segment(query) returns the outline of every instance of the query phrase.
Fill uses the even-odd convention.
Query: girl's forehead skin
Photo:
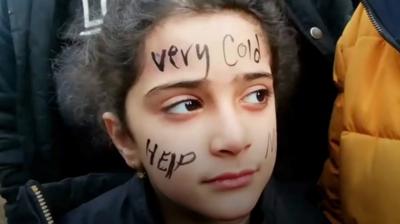
[[[220,11],[220,12],[197,14],[190,13],[179,15],[175,15],[165,19],[156,26],[147,36],[144,51],[142,57],[144,61],[142,73],[138,79],[143,81],[141,88],[149,90],[158,84],[174,81],[178,81],[184,78],[188,80],[207,77],[212,80],[226,78],[234,79],[234,76],[227,77],[220,74],[241,74],[258,72],[271,73],[270,64],[269,47],[266,40],[267,38],[264,33],[259,22],[251,16],[241,12],[229,10]]]

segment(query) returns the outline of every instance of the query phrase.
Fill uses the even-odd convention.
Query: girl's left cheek
[[[276,142],[277,136],[275,129],[274,129],[268,133],[267,144],[265,155],[265,159],[267,159],[271,156],[275,156],[276,152]]]

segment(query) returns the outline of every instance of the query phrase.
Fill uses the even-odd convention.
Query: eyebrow
[[[181,81],[172,83],[168,83],[157,86],[148,91],[145,96],[149,96],[157,92],[164,90],[172,89],[176,88],[195,89],[206,82],[210,81],[209,80],[202,78],[203,79],[193,80]],[[272,74],[267,72],[253,72],[251,73],[246,73],[242,75],[235,77],[232,81],[232,82],[236,82],[241,79],[248,81],[257,80],[255,79],[265,78],[272,79]]]
[[[242,76],[237,77],[233,80],[236,81],[237,81],[238,78],[242,78],[247,81],[250,81],[261,78],[265,78],[272,79],[273,77],[271,73],[265,72],[255,72],[253,73],[247,73]]]

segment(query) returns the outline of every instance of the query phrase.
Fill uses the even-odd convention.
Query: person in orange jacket
[[[389,224],[400,223],[400,191],[400,55],[400,14],[398,13],[400,2],[393,0],[365,0],[359,5],[338,42],[336,51],[334,71],[334,79],[340,92],[335,102],[330,127],[330,158],[326,161],[320,181],[324,194],[324,203],[325,213],[332,223],[373,224]]]

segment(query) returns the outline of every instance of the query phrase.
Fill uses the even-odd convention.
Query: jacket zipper
[[[400,51],[400,47],[395,43],[392,42],[390,38],[388,38],[389,35],[385,31],[380,25],[380,24],[376,19],[373,14],[371,6],[368,4],[367,0],[362,0],[360,1],[366,10],[368,16],[371,22],[380,35],[389,43],[395,48],[399,51]]]
[[[40,206],[42,213],[46,220],[46,223],[49,224],[54,224],[54,220],[49,209],[48,208],[47,203],[46,203],[42,193],[38,187],[37,185],[32,185],[30,188],[34,194],[37,201]]]
[[[371,22],[377,31],[382,35],[383,35],[383,30],[380,26],[378,22],[376,20],[372,13],[372,10],[370,6],[366,1],[367,0],[361,0],[362,3],[366,10],[367,14],[370,19]]]

